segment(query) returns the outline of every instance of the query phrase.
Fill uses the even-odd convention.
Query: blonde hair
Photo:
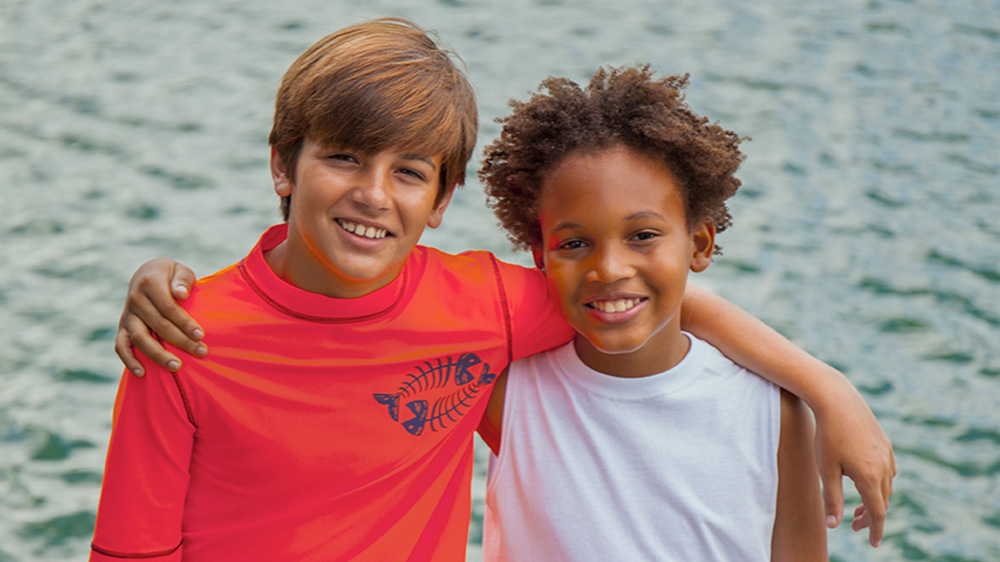
[[[438,200],[453,187],[464,183],[466,166],[474,148],[478,127],[478,115],[474,92],[466,76],[456,65],[457,55],[439,46],[427,31],[404,19],[383,18],[349,26],[324,37],[299,56],[286,71],[276,97],[275,115],[269,141],[285,164],[291,180],[305,138],[309,137],[328,144],[369,152],[398,147],[424,154],[443,154]],[[283,197],[282,212],[287,221],[290,197]]]

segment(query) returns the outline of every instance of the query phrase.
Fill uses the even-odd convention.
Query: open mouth
[[[350,221],[342,219],[336,219],[336,222],[344,229],[358,236],[370,239],[381,239],[388,236],[388,231],[382,228],[370,227]]]
[[[633,308],[646,299],[642,298],[632,298],[628,299],[620,299],[597,301],[586,303],[586,306],[606,313],[624,312]]]

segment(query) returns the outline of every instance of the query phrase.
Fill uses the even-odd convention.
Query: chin
[[[640,342],[630,341],[608,341],[601,339],[596,339],[585,336],[590,346],[601,353],[609,355],[619,355],[632,353],[642,349],[646,342],[645,340]]]

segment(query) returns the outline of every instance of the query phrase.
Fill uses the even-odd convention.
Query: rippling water
[[[735,227],[720,239],[727,253],[695,280],[733,299],[843,371],[861,388],[896,445],[899,469],[884,546],[874,551],[845,525],[829,535],[834,560],[1000,560],[1000,227],[1000,6],[993,0],[850,0],[838,3],[702,1],[442,0],[416,8],[404,1],[198,1],[0,0],[0,264],[0,562],[83,559],[88,552],[119,365],[111,341],[127,279],[139,262],[162,253],[183,260],[204,275],[240,258],[277,215],[265,159],[273,96],[282,71],[301,50],[333,29],[370,17],[400,14],[433,28],[464,57],[479,94],[484,125],[480,144],[495,135],[508,98],[523,97],[550,73],[585,80],[598,65],[648,61],[664,73],[691,73],[690,104],[752,140],[742,175],[745,187],[734,202]],[[458,195],[443,228],[424,240],[452,251],[477,246],[511,257],[474,181]],[[481,534],[474,521],[470,552]]]

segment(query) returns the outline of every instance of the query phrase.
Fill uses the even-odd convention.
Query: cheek
[[[436,192],[434,193],[419,192],[411,190],[409,193],[404,192],[402,197],[397,195],[397,205],[399,205],[401,212],[409,222],[422,226],[430,221],[435,209]]]
[[[549,291],[551,298],[558,302],[563,310],[567,311],[573,308],[574,280],[574,276],[571,269],[559,266],[557,261],[547,260],[546,275],[548,282]]]

